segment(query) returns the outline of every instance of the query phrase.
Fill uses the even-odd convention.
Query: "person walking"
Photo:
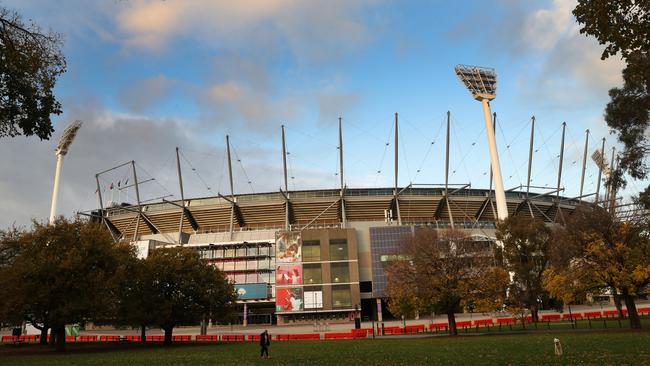
[[[263,330],[265,331],[260,334],[260,338],[261,356],[263,358],[269,358],[268,349],[270,345],[270,335],[268,334],[268,330]]]

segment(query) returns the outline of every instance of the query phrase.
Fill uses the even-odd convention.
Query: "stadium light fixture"
[[[495,195],[497,206],[497,216],[499,220],[504,220],[508,217],[508,213],[502,176],[500,166],[494,130],[491,121],[491,112],[489,102],[496,98],[496,85],[497,77],[495,69],[475,66],[461,65],[455,65],[455,72],[475,99],[482,103],[490,154],[491,163],[495,185]]]
[[[74,120],[64,131],[60,139],[55,152],[57,159],[55,175],[53,192],[49,222],[50,225],[54,224],[55,219],[57,202],[58,198],[59,184],[62,166],[63,158],[67,153],[70,146],[82,124],[82,121]]]

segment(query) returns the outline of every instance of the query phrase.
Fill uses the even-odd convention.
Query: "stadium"
[[[448,184],[450,121],[447,113],[447,138],[445,164],[445,182],[441,184],[411,184],[398,187],[398,115],[395,113],[395,152],[394,187],[356,188],[344,185],[342,124],[339,118],[339,167],[340,187],[332,189],[290,190],[288,186],[284,125],[282,129],[282,151],[284,171],[284,188],[276,192],[238,194],[234,192],[229,138],[226,139],[230,194],[196,198],[184,198],[180,154],[176,148],[180,200],[149,203],[140,200],[135,162],[131,161],[96,174],[99,208],[90,215],[105,223],[116,240],[128,240],[137,245],[141,257],[160,247],[181,245],[196,249],[205,260],[220,268],[235,286],[239,295],[237,323],[301,323],[351,321],[356,318],[379,321],[389,315],[386,304],[386,280],[383,268],[385,262],[395,259],[401,238],[419,226],[441,229],[458,229],[486,247],[497,245],[495,238],[496,223],[510,215],[528,215],[550,224],[564,222],[580,202],[590,196],[599,197],[599,183],[595,193],[583,194],[589,132],[585,141],[579,197],[563,198],[561,186],[565,125],[563,123],[557,187],[531,187],[531,171],[535,122],[533,117],[526,185],[504,190],[494,133],[496,116],[492,115],[488,101],[495,98],[496,77],[495,70],[457,65],[456,72],[475,98],[482,102],[491,161],[490,184],[487,189],[476,189],[468,185]],[[121,189],[134,187],[137,203],[103,204],[100,186],[100,176],[123,167],[132,168],[132,184]],[[599,169],[597,183],[608,170],[602,146],[596,164]],[[615,193],[605,192],[606,197],[615,197]],[[532,188],[543,193],[531,192]]]

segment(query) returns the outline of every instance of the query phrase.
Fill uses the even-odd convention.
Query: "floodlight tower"
[[[496,97],[496,72],[494,69],[475,66],[459,65],[455,65],[455,71],[457,75],[465,85],[475,99],[482,103],[490,154],[491,163],[495,185],[495,195],[497,206],[497,214],[499,221],[504,220],[508,217],[508,213],[505,196],[504,188],[500,166],[494,131],[492,127],[489,101]]]
[[[59,184],[62,166],[63,158],[67,153],[70,146],[73,140],[82,124],[81,121],[76,120],[68,126],[64,131],[60,139],[55,152],[57,159],[53,192],[49,221],[49,225],[53,225],[55,219],[57,202],[58,198]]]

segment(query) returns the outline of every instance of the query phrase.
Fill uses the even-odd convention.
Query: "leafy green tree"
[[[441,231],[426,229],[417,229],[414,235],[406,237],[401,244],[400,253],[396,253],[398,259],[386,265],[388,282],[389,304],[391,311],[396,310],[398,315],[406,315],[416,311],[428,313],[432,311],[447,314],[450,334],[457,335],[455,316],[456,311],[471,304],[475,305],[478,311],[492,311],[503,307],[508,279],[508,272],[497,266],[493,249],[480,246],[464,233],[457,231]]]
[[[50,118],[52,114],[61,114],[61,103],[54,97],[53,90],[57,79],[66,69],[66,61],[60,49],[62,45],[61,36],[51,32],[45,33],[34,23],[26,24],[19,14],[6,8],[0,6],[0,137],[23,135],[29,136],[35,135],[41,139],[49,139],[53,131],[52,122]]]
[[[157,299],[156,289],[152,285],[154,282],[153,273],[149,271],[146,265],[146,260],[134,258],[127,265],[127,269],[122,277],[118,279],[119,286],[115,318],[111,321],[115,324],[139,327],[141,331],[141,342],[146,342],[146,330],[148,326],[154,325],[156,321]]]
[[[619,221],[608,212],[600,207],[584,205],[575,210],[567,222],[566,226],[555,233],[553,244],[556,248],[551,251],[551,270],[546,274],[545,285],[548,290],[560,294],[559,288],[570,283],[572,287],[564,289],[562,297],[569,300],[577,294],[587,291],[611,291],[623,300],[627,308],[631,328],[641,328],[641,324],[636,308],[635,297],[647,291],[650,284],[650,237],[648,237],[648,218],[644,221]]]
[[[164,344],[171,345],[173,328],[179,325],[196,324],[208,315],[218,318],[224,315],[237,298],[234,288],[227,280],[220,270],[200,259],[198,252],[190,248],[177,247],[157,249],[146,258],[144,265],[144,279],[148,282],[143,284],[144,295],[153,307],[154,323],[164,330],[165,335]]]
[[[509,287],[509,304],[529,309],[534,322],[538,321],[539,302],[545,293],[542,283],[542,276],[548,260],[548,249],[552,236],[551,230],[543,221],[534,219],[524,215],[515,215],[508,218],[497,225],[496,238],[503,243],[503,258],[506,269],[512,273],[512,281]]]
[[[625,58],[632,54],[643,52],[647,53],[650,48],[650,2],[643,0],[579,0],[577,5],[573,12],[578,22],[581,26],[580,32],[595,37],[605,48],[600,58],[605,59],[619,53]]]
[[[42,331],[41,342],[46,342],[47,331],[51,328],[57,350],[65,350],[65,325],[110,318],[114,312],[115,296],[117,288],[116,278],[124,268],[124,264],[135,254],[132,247],[125,243],[114,243],[109,233],[99,224],[81,220],[69,221],[61,217],[56,220],[55,225],[47,225],[34,222],[32,229],[13,237],[21,248],[10,265],[0,268],[0,296],[3,300],[4,305],[1,309],[6,317],[18,321],[25,319]]]
[[[624,148],[619,155],[619,167],[610,178],[607,183],[615,189],[625,186],[624,173],[628,173],[633,179],[645,179],[648,174],[647,158],[650,153],[650,144],[648,137],[650,126],[650,2],[638,0],[580,0],[573,12],[581,26],[580,32],[594,37],[605,47],[601,59],[620,54],[627,64],[623,72],[624,85],[620,88],[612,88],[609,92],[610,100],[605,110],[605,119],[608,125],[617,135]],[[639,200],[646,208],[650,208],[650,185],[639,195]]]

